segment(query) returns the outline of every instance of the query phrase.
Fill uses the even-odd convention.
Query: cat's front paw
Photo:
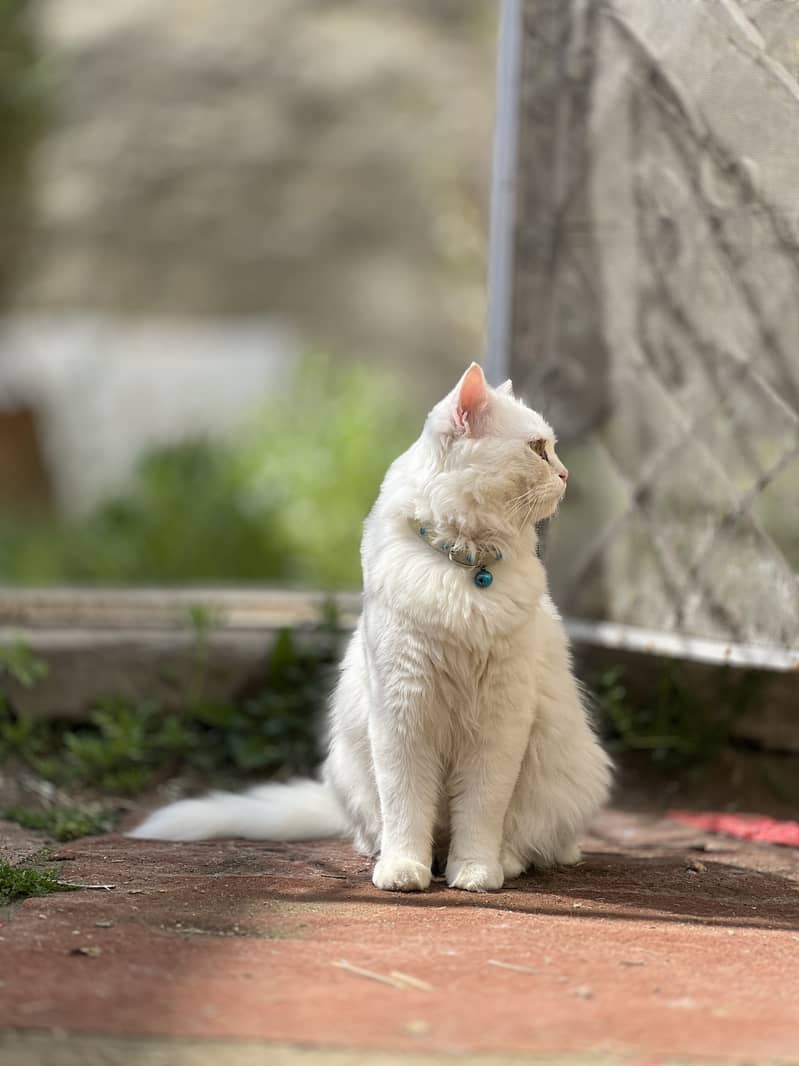
[[[471,860],[450,860],[447,865],[446,876],[447,882],[450,887],[472,892],[485,892],[498,890],[503,886],[504,880],[503,870],[500,863],[487,863]]]
[[[423,891],[429,887],[431,880],[431,870],[423,864],[411,859],[387,857],[379,859],[374,868],[372,880],[374,885],[380,889],[387,891],[412,892]]]

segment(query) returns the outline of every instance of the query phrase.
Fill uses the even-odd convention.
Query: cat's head
[[[461,508],[469,501],[496,525],[519,529],[548,517],[555,512],[565,492],[568,472],[557,456],[553,431],[543,417],[514,396],[510,380],[495,389],[489,386],[479,364],[472,363],[451,393],[433,408],[426,423],[426,433],[436,449],[437,467],[433,489],[437,497],[450,492]]]

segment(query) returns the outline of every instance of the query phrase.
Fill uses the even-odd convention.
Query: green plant
[[[133,703],[119,699],[103,701],[86,720],[76,723],[36,720],[20,714],[0,703],[0,758],[14,756],[40,776],[64,786],[89,785],[114,794],[136,794],[156,777],[183,769],[200,772],[205,778],[232,779],[252,774],[263,778],[279,773],[309,773],[319,761],[318,738],[319,717],[330,689],[332,668],[337,659],[339,635],[334,614],[329,609],[323,623],[301,636],[283,630],[278,636],[267,658],[265,685],[234,703],[215,703],[204,698],[200,681],[192,685],[191,697],[180,711],[165,711],[150,702]]]
[[[194,640],[194,657],[192,674],[189,686],[188,703],[189,707],[196,707],[200,702],[204,691],[207,673],[208,657],[208,646],[211,633],[220,623],[220,619],[214,609],[202,604],[191,605],[188,614],[188,623],[192,631]]]
[[[718,682],[718,692],[709,713],[706,699],[700,698],[679,676],[676,669],[662,669],[655,675],[647,696],[637,695],[635,699],[629,694],[624,667],[614,667],[603,672],[597,679],[594,688],[602,729],[612,750],[649,752],[655,761],[674,766],[689,766],[708,761],[730,742],[733,724],[751,700],[756,681],[752,674],[726,674]]]
[[[31,896],[41,896],[58,891],[68,890],[66,886],[59,883],[57,873],[53,870],[40,870],[23,866],[13,866],[4,862],[0,862],[0,904],[7,904]]]
[[[30,688],[47,676],[48,670],[47,663],[34,654],[24,641],[18,640],[12,644],[0,645],[0,679],[6,673],[26,688]]]
[[[18,640],[12,644],[0,645],[0,761],[7,755],[24,749],[32,760],[43,757],[51,745],[49,724],[45,722],[38,722],[30,717],[18,715],[12,706],[2,684],[5,677],[10,677],[25,688],[31,688],[48,674],[47,664],[33,653],[24,642]]]
[[[413,437],[411,421],[392,384],[363,369],[338,367],[319,355],[305,361],[290,392],[272,402],[224,441],[194,440],[152,452],[142,459],[127,490],[76,523],[49,523],[0,517],[0,573],[17,582],[177,582],[221,579],[303,582],[331,588],[357,585],[360,581],[359,554],[360,528],[388,465]]]
[[[55,807],[41,812],[18,806],[0,809],[0,817],[10,820],[26,828],[45,831],[57,840],[64,842],[90,835],[96,835],[108,832],[113,828],[114,818],[109,811],[93,811],[78,807]]]
[[[330,670],[336,658],[334,635],[315,648],[302,649],[290,631],[284,629],[278,636],[269,658],[268,674],[269,684],[228,715],[218,737],[224,751],[224,762],[237,771],[270,775],[280,772],[301,773],[311,771],[319,760],[318,742],[319,716],[327,696]],[[215,731],[219,729],[218,721],[210,722],[206,713],[203,723]],[[210,750],[204,745],[197,745],[197,752]]]

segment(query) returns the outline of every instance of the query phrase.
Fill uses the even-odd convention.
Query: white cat
[[[609,794],[610,763],[592,731],[571,667],[566,635],[548,594],[544,569],[536,554],[535,522],[554,514],[564,494],[568,473],[556,455],[553,433],[543,418],[514,397],[510,382],[491,390],[479,365],[472,363],[454,390],[431,411],[419,440],[390,467],[365,527],[362,545],[364,588],[363,612],[346,653],[331,707],[329,749],[321,780],[262,786],[244,795],[222,793],[172,804],[149,817],[132,836],[181,841],[235,835],[258,839],[292,840],[349,834],[359,852],[378,856],[372,880],[381,890],[418,891],[429,887],[434,854],[445,861],[448,885],[471,891],[495,890],[530,867],[579,861],[578,837]]]

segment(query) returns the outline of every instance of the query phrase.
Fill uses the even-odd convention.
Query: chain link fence
[[[573,472],[568,502],[546,540],[547,560],[557,601],[572,617],[616,622],[729,643],[799,650],[799,6],[762,0],[607,0],[528,0],[524,3],[516,210],[511,373],[520,390],[552,419]]]

